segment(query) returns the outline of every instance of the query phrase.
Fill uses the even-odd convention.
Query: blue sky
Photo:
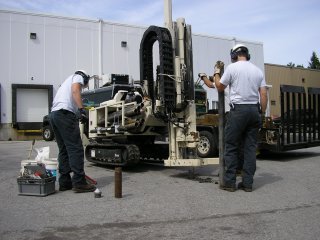
[[[313,51],[320,57],[320,0],[314,0],[244,0],[240,1],[230,0],[172,0],[172,10],[173,20],[183,16],[187,23],[191,25],[193,33],[231,37],[239,39],[262,42],[264,46],[264,54],[265,62],[269,63],[286,65],[290,62],[307,66]],[[63,16],[70,16],[93,19],[101,19],[107,21],[124,23],[145,26],[154,25],[163,26],[164,19],[163,12],[164,0],[0,0],[0,9],[7,9],[40,13],[45,13]]]

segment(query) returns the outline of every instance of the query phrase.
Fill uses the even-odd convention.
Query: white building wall
[[[143,27],[112,23],[96,20],[80,19],[47,15],[0,10],[0,48],[1,56],[0,60],[1,102],[1,123],[12,123],[12,91],[11,84],[34,84],[53,85],[53,96],[66,77],[78,69],[85,69],[90,75],[99,73],[106,74],[115,73],[128,74],[135,80],[139,80],[140,76],[139,50],[142,37],[147,27]],[[224,61],[226,65],[230,63],[229,50],[237,43],[245,43],[250,50],[252,62],[256,64],[264,71],[263,45],[259,42],[243,41],[233,38],[226,38],[193,34],[193,47],[194,79],[197,80],[197,73],[202,72],[212,74],[214,64],[218,60]],[[159,64],[158,44],[154,45],[154,65]],[[216,90],[212,89],[207,93],[211,101],[217,99]],[[30,39],[30,32],[37,33],[37,39]],[[38,121],[42,121],[43,114],[41,109]],[[128,42],[126,47],[121,46],[122,41]],[[102,41],[101,50],[99,46],[100,36]],[[100,23],[102,25],[100,35]]]
[[[1,123],[7,123],[8,121],[7,114],[10,108],[8,110],[8,106],[11,106],[11,96],[9,88],[11,79],[11,71],[10,67],[11,67],[10,63],[12,58],[10,48],[11,50],[11,34],[10,27],[11,29],[10,17],[0,12],[0,51],[1,55],[0,60],[0,69],[1,73],[0,78],[1,87],[0,91],[1,99]]]

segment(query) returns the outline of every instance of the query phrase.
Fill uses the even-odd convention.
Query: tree
[[[286,65],[289,67],[295,67],[295,64],[291,62]]]
[[[315,51],[314,50],[310,59],[309,66],[308,68],[315,69],[320,69],[320,62]]]
[[[289,67],[292,68],[296,67],[299,68],[304,68],[303,64],[299,64],[295,65],[295,63],[290,62],[286,65]]]

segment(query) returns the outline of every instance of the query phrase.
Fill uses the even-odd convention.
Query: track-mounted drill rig
[[[184,19],[178,19],[176,23],[169,19],[166,23],[166,28],[154,26],[150,26],[144,33],[140,46],[140,89],[134,86],[129,90],[117,92],[113,99],[102,103],[97,107],[89,109],[89,120],[88,131],[89,143],[84,147],[87,160],[101,164],[122,166],[135,164],[144,159],[163,160],[166,166],[197,166],[208,164],[217,163],[217,159],[202,159],[197,157],[196,150],[199,139],[199,135],[196,129],[196,112],[194,100],[194,88],[192,54],[191,26],[185,24]],[[158,41],[160,63],[156,68],[156,79],[154,79],[153,52],[153,44]],[[155,141],[159,138],[163,140],[164,136],[168,140],[164,142]]]

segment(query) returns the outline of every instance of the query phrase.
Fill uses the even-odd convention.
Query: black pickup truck
[[[42,136],[45,141],[52,141],[54,138],[54,133],[52,128],[50,124],[49,117],[50,116],[46,115],[43,117],[42,128]]]

